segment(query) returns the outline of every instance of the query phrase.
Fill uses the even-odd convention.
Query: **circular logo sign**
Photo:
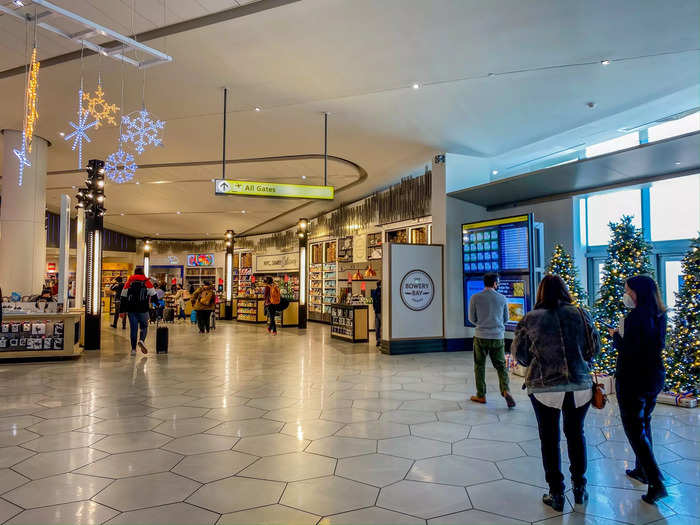
[[[400,288],[400,295],[403,302],[408,308],[414,311],[421,311],[429,307],[433,300],[434,296],[434,283],[430,276],[425,272],[421,270],[412,270],[405,275],[401,281]]]

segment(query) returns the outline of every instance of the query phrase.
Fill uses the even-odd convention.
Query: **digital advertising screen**
[[[468,306],[472,296],[484,288],[483,275],[491,272],[498,273],[500,277],[499,292],[506,296],[508,306],[509,320],[506,325],[507,330],[514,330],[516,325],[532,307],[531,295],[534,288],[533,259],[533,216],[529,214],[464,224],[462,226],[463,249],[462,253],[464,300],[464,314],[465,326],[473,326],[468,320]]]

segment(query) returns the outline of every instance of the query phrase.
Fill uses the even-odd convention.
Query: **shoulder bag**
[[[598,382],[597,378],[597,374],[593,373],[592,395],[591,404],[595,409],[602,409],[606,406],[607,400],[607,395],[604,384]],[[581,318],[585,335],[586,344],[589,349],[592,350],[593,342],[584,313],[580,307],[578,307],[578,311]]]

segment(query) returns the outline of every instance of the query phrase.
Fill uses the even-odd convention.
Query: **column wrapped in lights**
[[[103,219],[105,212],[104,203],[105,199],[104,190],[104,164],[102,160],[93,159],[88,162],[87,172],[86,187],[80,190],[77,197],[79,206],[85,209],[85,237],[86,249],[85,280],[86,284],[85,309],[85,329],[84,346],[86,350],[96,350],[100,348],[101,342],[101,280],[103,241]]]
[[[235,232],[232,230],[227,230],[225,236],[226,241],[225,264],[225,303],[224,320],[233,320],[233,265],[234,243]]]
[[[307,247],[309,223],[307,218],[302,218],[298,220],[297,230],[297,234],[299,242],[299,296],[298,319],[298,327],[304,330],[307,326],[307,269],[308,265],[307,258]]]
[[[150,268],[150,261],[151,247],[152,249],[150,238],[144,238],[144,248],[143,268],[145,277],[149,278]]]

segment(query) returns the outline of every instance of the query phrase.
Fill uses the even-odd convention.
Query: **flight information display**
[[[472,326],[468,320],[468,306],[472,296],[484,289],[483,280],[484,274],[492,272],[498,273],[500,277],[499,292],[506,296],[508,306],[509,318],[505,328],[512,330],[531,307],[531,293],[533,274],[531,270],[533,232],[531,215],[517,216],[478,222],[462,225],[463,245],[463,259],[465,326]]]

